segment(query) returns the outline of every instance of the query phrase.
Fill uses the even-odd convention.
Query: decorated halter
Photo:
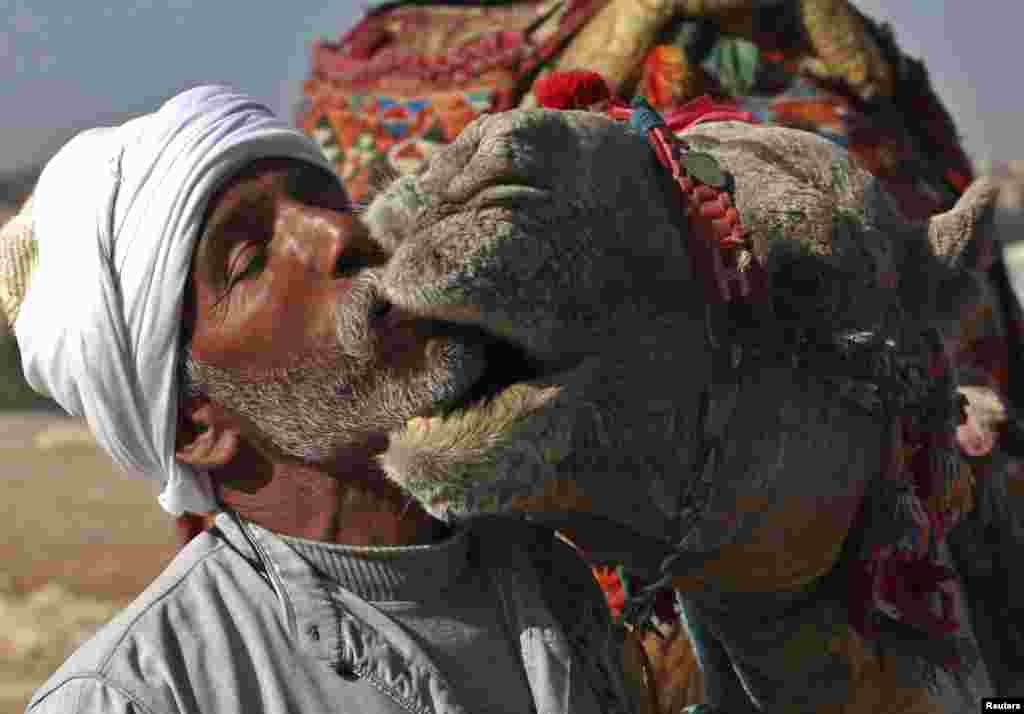
[[[839,335],[829,350],[819,345],[791,344],[793,365],[807,364],[833,383],[842,399],[883,420],[892,429],[878,478],[873,479],[854,525],[847,574],[849,625],[867,640],[880,646],[883,634],[890,641],[902,642],[924,667],[924,679],[933,681],[936,667],[956,673],[969,670],[977,654],[958,621],[954,572],[945,565],[940,551],[949,530],[970,506],[973,477],[954,444],[955,429],[966,418],[951,362],[935,329],[913,334],[851,333]],[[724,120],[754,122],[753,115],[704,96],[684,104],[663,117],[640,95],[629,106],[612,96],[601,76],[590,71],[556,72],[535,82],[534,93],[543,108],[600,110],[646,136],[659,162],[669,171],[677,188],[676,203],[687,219],[687,239],[694,272],[703,280],[709,305],[765,303],[770,297],[765,269],[753,254],[753,247],[732,200],[733,181],[711,154],[694,151],[676,133],[700,123]],[[630,624],[649,627],[652,614],[663,620],[672,616],[672,556],[668,556],[658,580],[645,586],[629,582],[622,569],[597,571],[600,583],[615,590],[609,600]]]
[[[611,118],[628,121],[632,129],[647,138],[659,162],[668,170],[680,191],[676,194],[677,205],[688,222],[687,240],[695,275],[701,276],[709,303],[763,302],[768,296],[766,276],[762,267],[753,257],[752,246],[731,198],[732,180],[711,154],[694,151],[676,133],[703,122],[729,120],[753,123],[755,119],[750,112],[738,111],[734,105],[715,103],[706,95],[679,106],[664,118],[639,94],[629,106],[612,96],[603,78],[597,73],[584,71],[554,72],[536,82],[534,92],[542,107],[556,109],[603,109]]]

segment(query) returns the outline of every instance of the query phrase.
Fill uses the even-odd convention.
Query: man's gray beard
[[[398,370],[382,366],[381,347],[369,330],[368,316],[378,293],[376,286],[377,275],[369,271],[354,284],[344,303],[339,303],[335,320],[336,342],[330,349],[302,355],[295,364],[286,368],[267,370],[219,367],[195,360],[188,349],[184,351],[182,372],[184,393],[199,393],[246,418],[260,429],[265,439],[284,453],[309,462],[324,462],[341,449],[363,445],[369,437],[399,429],[409,419],[449,395],[458,348],[449,344],[431,359],[423,359],[423,367]]]
[[[374,371],[365,363],[360,364],[339,347],[322,354],[308,356],[295,365],[287,368],[264,371],[221,368],[186,357],[185,369],[190,387],[252,422],[269,442],[286,454],[311,462],[324,462],[342,448],[360,445],[370,436],[393,431],[438,400],[438,386],[450,380],[448,368],[442,363],[420,371],[381,369]]]

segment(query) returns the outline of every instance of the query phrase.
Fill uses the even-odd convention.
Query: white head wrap
[[[224,87],[206,86],[185,91],[165,103],[159,110],[116,127],[92,129],[75,137],[46,165],[33,195],[32,217],[37,254],[28,289],[14,325],[28,382],[36,390],[53,398],[69,413],[86,418],[100,445],[125,469],[164,482],[159,502],[168,513],[204,513],[218,509],[208,476],[175,460],[178,396],[179,340],[183,294],[193,252],[209,199],[225,180],[256,158],[291,157],[331,170],[317,143],[275,118],[269,109]]]

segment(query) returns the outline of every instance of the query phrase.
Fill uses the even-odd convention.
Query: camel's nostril
[[[394,307],[392,303],[386,300],[378,299],[371,305],[369,314],[371,321],[378,321],[383,319],[389,315]]]

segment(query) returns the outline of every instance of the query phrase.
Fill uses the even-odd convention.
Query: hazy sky
[[[115,113],[151,111],[177,90],[200,83],[229,83],[289,115],[308,70],[309,43],[318,36],[336,37],[362,14],[363,4],[349,0],[207,0],[0,0],[0,101],[0,171],[34,161],[61,130],[93,122]],[[924,58],[939,94],[951,112],[975,160],[1024,158],[1024,141],[1019,136],[1024,110],[1021,43],[1024,24],[1024,0],[855,0],[869,16],[891,22],[906,53]]]

